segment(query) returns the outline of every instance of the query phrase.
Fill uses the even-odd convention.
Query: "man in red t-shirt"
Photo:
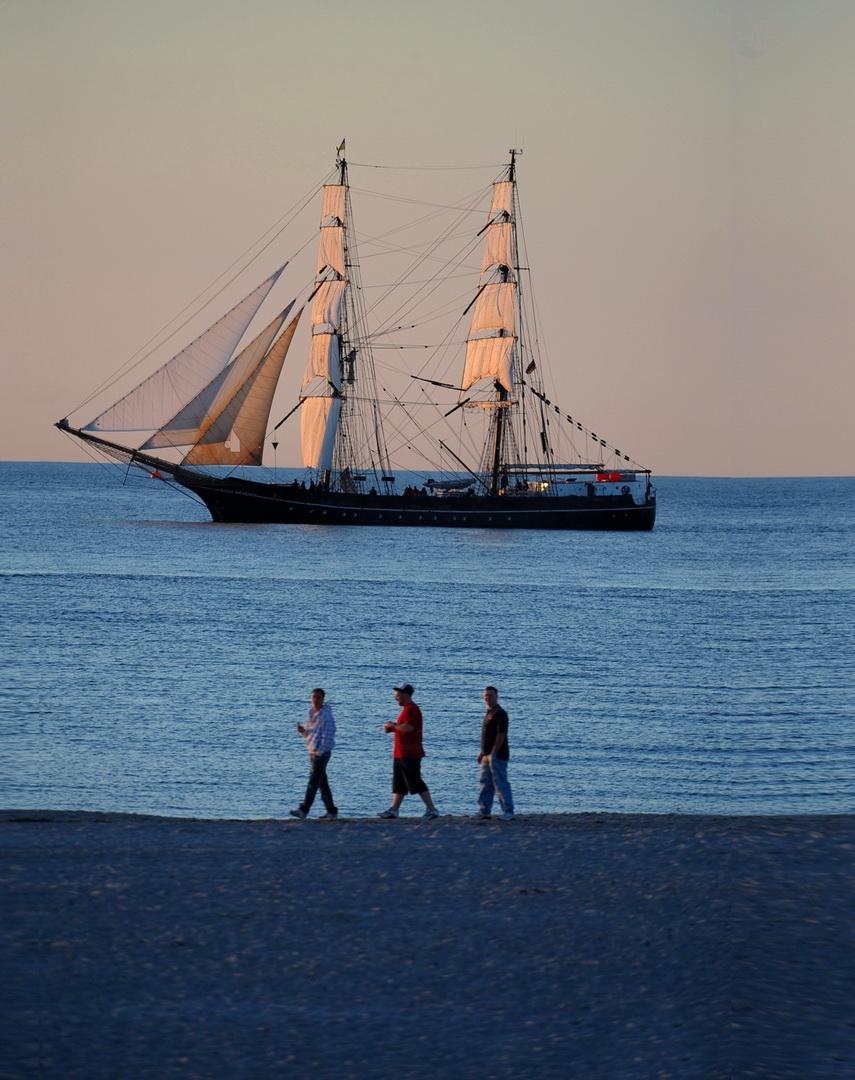
[[[389,721],[383,726],[386,733],[394,732],[394,747],[392,797],[390,808],[377,815],[383,818],[397,818],[400,806],[406,794],[419,794],[426,806],[424,817],[430,819],[440,816],[428,789],[421,776],[421,759],[425,756],[422,740],[423,721],[421,711],[412,698],[414,690],[410,683],[401,680],[393,689],[396,700],[402,709],[395,721]]]

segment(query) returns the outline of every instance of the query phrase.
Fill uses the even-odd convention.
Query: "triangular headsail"
[[[283,265],[194,341],[122,398],[99,415],[81,430],[88,431],[148,431],[160,428],[170,417],[176,416],[186,403],[202,391],[229,362],[238,343],[261,305],[284,269]]]
[[[282,367],[302,313],[302,308],[283,331],[267,354],[259,360],[220,411],[210,422],[199,440],[183,460],[184,464],[207,465],[260,465],[262,461],[263,447],[271,406]]]
[[[185,446],[197,443],[258,365],[267,352],[279,332],[293,305],[294,300],[272,320],[221,372],[173,417],[168,421],[140,448],[147,449],[170,446]]]

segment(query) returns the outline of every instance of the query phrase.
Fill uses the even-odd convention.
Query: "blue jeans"
[[[512,791],[507,778],[508,761],[493,757],[482,761],[480,767],[480,788],[478,801],[481,812],[485,814],[491,813],[495,793],[497,796],[504,812],[513,814],[514,810]]]

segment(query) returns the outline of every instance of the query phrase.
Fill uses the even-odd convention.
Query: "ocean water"
[[[855,806],[855,679],[855,479],[660,479],[658,524],[652,533],[614,534],[212,525],[202,505],[155,480],[95,464],[1,463],[0,470],[0,702],[4,756],[1,803],[8,807],[90,809],[217,817],[279,817],[300,800],[307,758],[294,724],[304,716],[312,686],[325,686],[340,730],[329,774],[342,813],[367,816],[388,805],[392,744],[381,725],[397,713],[390,686],[402,677],[412,681],[425,717],[425,777],[442,811],[461,814],[475,809],[482,686],[494,682],[511,717],[511,776],[519,812],[598,811],[761,813],[851,812]],[[409,798],[404,813],[420,813],[421,801]]]

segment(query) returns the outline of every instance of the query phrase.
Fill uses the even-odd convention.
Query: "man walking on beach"
[[[307,817],[319,788],[326,812],[321,818],[334,821],[338,815],[326,774],[327,767],[335,742],[336,725],[330,706],[325,701],[325,690],[316,687],[311,694],[311,704],[305,724],[297,723],[297,731],[304,738],[311,762],[309,778],[303,802],[295,809],[290,810],[290,815],[302,819]]]
[[[414,689],[410,683],[402,681],[393,688],[395,697],[402,710],[395,721],[389,721],[383,726],[386,733],[394,732],[394,748],[392,798],[390,807],[377,816],[384,818],[397,818],[400,806],[406,794],[419,794],[426,807],[424,817],[429,820],[440,816],[428,789],[421,776],[421,759],[425,756],[422,741],[423,720],[419,707],[412,699]]]
[[[502,809],[501,820],[508,821],[514,820],[514,807],[511,787],[507,778],[509,751],[508,735],[509,719],[507,713],[498,703],[498,690],[493,686],[487,686],[484,690],[483,697],[487,710],[482,723],[480,751],[477,758],[480,768],[479,817],[485,819],[491,818],[494,794],[498,795]]]

